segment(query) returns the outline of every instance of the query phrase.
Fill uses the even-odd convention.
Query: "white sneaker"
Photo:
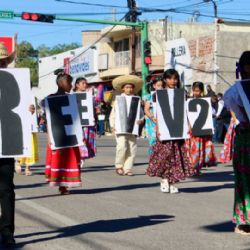
[[[166,193],[170,192],[169,191],[169,184],[167,179],[162,179],[161,183],[160,184],[160,188],[161,192]]]
[[[170,185],[169,190],[169,191],[171,194],[178,193],[179,192],[178,188],[172,185]]]

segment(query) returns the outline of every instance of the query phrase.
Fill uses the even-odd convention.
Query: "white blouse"
[[[240,81],[238,81],[228,89],[225,93],[223,97],[224,103],[226,107],[235,113],[236,117],[239,122],[250,122],[246,119],[245,114],[243,114],[240,108],[243,107],[244,107],[242,100],[239,93],[237,89],[237,85],[240,84]]]

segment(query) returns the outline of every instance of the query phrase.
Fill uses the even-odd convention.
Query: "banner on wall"
[[[0,100],[0,135],[1,139],[0,148],[0,157],[8,158],[26,156],[31,156],[31,116],[29,110],[28,110],[31,103],[30,77],[30,73],[29,69],[16,68],[14,69],[0,69],[0,91],[1,95]]]
[[[115,107],[116,112],[115,119],[115,124],[116,134],[128,134],[139,135],[139,126],[137,122],[139,119],[140,121],[141,102],[140,97],[134,96],[116,96]]]
[[[180,79],[184,86],[188,85],[190,80],[192,79],[192,69],[190,68],[191,64],[191,57],[190,52],[187,41],[183,38],[172,40],[166,42],[165,61],[165,65],[164,69],[166,70],[169,69],[173,69],[177,70],[180,76]]]

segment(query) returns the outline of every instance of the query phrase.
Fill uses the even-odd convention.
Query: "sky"
[[[127,6],[127,0],[69,0],[82,4],[77,4],[55,1],[57,0],[0,0],[0,10],[11,10],[19,14],[24,11],[40,13],[49,13],[67,17],[84,18],[88,18],[104,20],[113,20],[115,11],[117,13],[115,16],[117,20],[123,17],[124,13],[128,11]],[[0,18],[0,36],[12,36],[18,32],[18,42],[27,41],[31,43],[35,48],[40,45],[44,44],[51,47],[61,43],[70,43],[75,42],[81,44],[81,30],[93,30],[104,28],[106,25],[101,25],[86,23],[57,21],[56,19],[53,24],[25,21],[19,18],[5,20]],[[153,20],[162,19],[167,16],[176,22],[180,22],[190,20],[194,14],[199,22],[213,22],[214,8],[211,0],[137,0],[137,7],[165,9],[175,9],[179,13],[170,12],[144,13],[140,16],[140,20]],[[239,20],[245,21],[250,23],[250,0],[214,0],[218,7],[218,17]],[[94,4],[111,5],[109,6],[94,6],[87,4]]]

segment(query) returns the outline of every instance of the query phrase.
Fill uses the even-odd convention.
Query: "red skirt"
[[[214,146],[212,142],[212,137],[210,136],[206,136],[196,137],[191,135],[190,139],[186,140],[187,150],[188,155],[192,166],[196,172],[197,174],[200,170],[200,169],[204,167],[215,166],[217,165],[217,160],[216,158]]]
[[[47,182],[52,186],[71,187],[77,187],[81,186],[81,173],[79,165],[80,161],[80,153],[78,147],[66,148],[62,149],[52,150],[51,149],[50,145],[47,146],[46,165],[45,174]]]

